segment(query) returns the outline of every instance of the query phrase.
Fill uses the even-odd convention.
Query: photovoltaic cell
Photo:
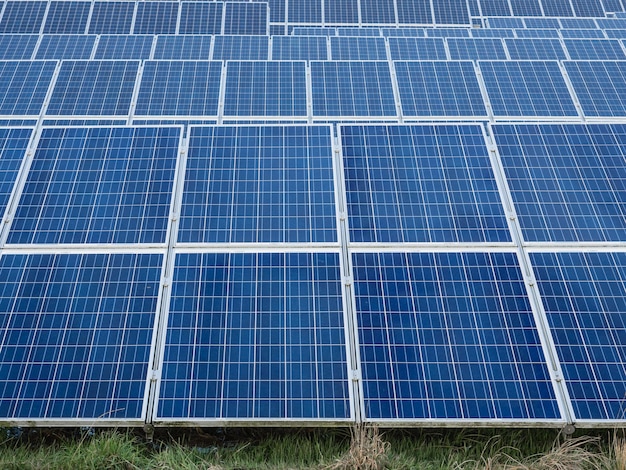
[[[394,0],[360,0],[361,18],[362,23],[367,24],[395,24],[396,22],[394,7]]]
[[[89,59],[91,55],[96,39],[96,35],[43,35],[36,54],[36,59]]]
[[[121,1],[95,1],[89,24],[89,34],[130,34],[135,8],[135,2]]]
[[[500,38],[476,38],[472,39],[458,38],[447,38],[448,49],[452,60],[506,60],[507,58],[503,43]]]
[[[480,2],[482,15],[485,16],[512,16],[508,0],[481,0]]]
[[[351,242],[379,243],[426,242],[507,242],[511,239],[481,127],[476,125],[403,126],[341,126],[346,189]]]
[[[604,32],[608,38],[625,39],[626,39],[626,29],[605,29]]]
[[[561,35],[564,39],[606,39],[603,31],[599,29],[563,29],[559,31]]]
[[[228,127],[192,127],[178,239],[183,243],[332,243],[337,241],[331,135],[328,127],[306,126]]]
[[[487,23],[488,21],[489,28],[498,28],[496,29],[505,28],[525,28],[525,24],[523,18],[507,17],[496,17],[492,18],[487,18]]]
[[[396,0],[398,19],[399,24],[432,24],[433,20],[430,0]]]
[[[48,5],[48,1],[29,1],[17,0],[15,1],[8,1],[5,6],[4,12],[0,21],[0,33],[15,33],[28,34],[33,33],[38,34],[41,29],[44,16]]]
[[[161,254],[64,254],[4,254],[0,259],[0,332],[1,336],[0,369],[3,379],[0,389],[0,416],[4,419],[72,419],[79,418],[104,421],[116,419],[143,420],[145,415],[145,399],[151,348],[163,258]]]
[[[573,60],[626,60],[626,56],[618,40],[613,40],[575,39],[566,39],[564,42],[570,57]]]
[[[286,0],[250,0],[256,2],[263,2],[267,4],[269,8],[269,21],[272,23],[284,23],[286,20]],[[284,28],[280,25],[281,29],[279,34],[284,34]],[[290,8],[293,2],[289,1]]]
[[[92,3],[83,1],[51,1],[48,10],[43,31],[44,34],[81,34],[85,33],[86,28]]]
[[[164,243],[166,239],[180,134],[180,128],[47,128],[43,130],[11,227],[7,244],[41,244]]]
[[[95,54],[95,59],[139,60],[148,60],[150,57],[154,36],[150,35],[102,35],[98,43]]]
[[[26,128],[0,128],[0,217],[3,216],[17,177],[18,172],[22,164],[32,133],[32,129]]]
[[[523,38],[554,39],[559,39],[559,33],[557,29],[516,29],[515,32],[518,38],[522,39]]]
[[[431,37],[452,37],[469,38],[470,36],[469,30],[464,28],[425,28],[426,36]]]
[[[179,34],[220,34],[222,31],[222,15],[224,2],[181,2],[181,15],[179,29]]]
[[[288,5],[288,19],[290,23],[322,23],[322,9],[321,0],[289,0]]]
[[[392,60],[446,60],[447,58],[444,39],[438,38],[402,37],[389,37],[388,41]]]
[[[558,18],[534,17],[526,18],[525,17],[524,22],[527,29],[560,29],[561,27],[560,23]]]
[[[469,24],[469,13],[467,8],[467,4],[465,0],[437,0],[433,2],[434,21],[438,24]]]
[[[564,63],[564,65],[585,116],[626,116],[626,61],[573,61]]]
[[[176,257],[158,406],[157,418],[236,419],[279,419],[336,420],[350,418],[349,384],[340,276],[339,257],[337,253],[177,253]]]
[[[225,4],[225,21],[223,34],[246,35],[266,35],[268,24],[268,3],[227,2]]]
[[[176,34],[176,28],[179,4],[178,2],[162,1],[147,1],[143,2],[138,2],[136,16],[134,24],[134,34]]]
[[[599,0],[571,0],[573,5],[574,11],[577,17],[603,17],[605,16],[602,5]]]
[[[47,115],[128,115],[139,64],[137,61],[63,61],[60,70],[47,110]]]
[[[505,38],[504,40],[511,59],[514,60],[563,60],[567,59],[566,55],[558,39],[519,39]]]
[[[0,34],[0,60],[26,60],[31,59],[38,41],[38,35],[33,35]]]
[[[330,37],[332,60],[387,60],[385,41],[383,37]]]
[[[317,60],[328,60],[328,54],[327,41],[325,37],[315,36],[274,36],[272,39],[272,60],[304,60],[308,61]]]
[[[2,86],[0,90],[0,115],[36,115],[40,113],[57,63],[53,61],[0,61],[0,82]]]
[[[574,14],[569,0],[542,0],[543,9],[545,16],[564,17],[570,17],[574,16]]]
[[[561,417],[517,257],[514,253],[355,253],[352,257],[366,419],[374,420],[397,419],[426,419],[469,420],[473,419],[554,420]]]
[[[543,303],[575,415],[577,420],[624,420],[623,407],[626,382],[626,360],[623,340],[626,330],[623,313],[626,305],[625,282],[626,254],[622,252],[609,252],[593,253],[568,252],[562,253],[530,253]]]
[[[538,0],[509,0],[511,5],[514,16],[526,16],[530,17],[537,16],[543,16],[542,14],[541,7]]]
[[[620,0],[602,0],[602,3],[604,7],[604,11],[607,12],[623,12],[624,8]]]
[[[562,30],[571,29],[582,29],[580,28],[592,29],[597,28],[596,20],[592,18],[561,18],[559,20]]]
[[[337,0],[332,2],[324,1],[324,14],[325,22],[332,24],[358,23],[358,4],[357,0]]]
[[[380,28],[383,36],[386,37],[425,37],[425,28],[410,27],[406,27],[390,28]]]
[[[195,36],[189,35],[158,35],[153,59],[158,60],[208,60],[210,54],[211,36],[205,35],[199,35]]]
[[[472,38],[499,38],[514,37],[513,29],[488,28],[490,29],[474,29],[472,32]]]
[[[626,240],[625,193],[626,169],[624,163],[626,156],[626,125],[545,124],[541,125],[492,125],[494,136],[506,174],[524,239],[531,242],[614,242]]]
[[[230,36],[215,36],[213,55],[213,60],[268,60],[269,48],[269,40],[268,36],[255,36],[251,35],[239,36],[232,35]]]

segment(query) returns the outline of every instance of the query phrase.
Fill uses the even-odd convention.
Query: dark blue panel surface
[[[396,22],[394,7],[394,0],[360,0],[361,18],[361,22],[365,24],[395,24]]]
[[[562,17],[570,17],[574,16],[574,14],[569,0],[541,0],[542,2],[544,14],[547,16]]]
[[[42,24],[48,3],[47,1],[32,1],[16,0],[7,2],[0,23],[0,33],[21,33],[26,34],[33,33],[38,34],[42,28]]]
[[[177,35],[158,35],[153,60],[208,60],[210,55],[211,37],[207,35],[197,36],[187,35],[189,36]]]
[[[442,27],[444,28],[425,28],[426,36],[431,37],[451,37],[468,38],[470,37],[470,33],[469,29],[465,28]]]
[[[567,59],[565,52],[558,39],[532,39],[534,38],[518,39],[506,38],[504,40],[510,56],[511,60],[563,60]]]
[[[354,23],[354,24],[358,23],[358,0],[335,0],[330,2],[326,0],[324,3],[325,23],[336,24]]]
[[[272,60],[304,60],[308,61],[315,60],[327,60],[328,54],[327,41],[325,37],[315,36],[274,36],[272,39]]]
[[[246,35],[266,35],[268,22],[268,3],[225,2],[225,21],[223,34]]]
[[[348,368],[338,253],[274,253],[192,254],[180,253],[176,256],[157,416],[161,418],[274,419],[350,419]]]
[[[48,34],[81,34],[85,33],[86,28],[92,3],[85,1],[51,1],[46,17],[43,33]]]
[[[618,40],[566,39],[564,42],[570,57],[573,60],[626,60],[626,55]]]
[[[404,26],[403,27],[393,28],[380,28],[383,36],[386,37],[425,37],[425,29],[416,27]]]
[[[215,127],[192,128],[183,196],[179,234],[179,242],[232,243],[304,243],[337,241],[331,137],[329,127]]]
[[[46,95],[56,66],[56,62],[48,61],[29,62],[25,61],[1,61],[0,66],[0,108],[0,115],[35,115],[40,113]]]
[[[178,11],[179,6],[178,2],[164,1],[147,1],[145,2],[138,2],[136,16],[134,26],[134,34],[175,34],[176,30]]]
[[[144,416],[150,355],[161,273],[162,254],[5,254],[0,259],[0,332],[2,339],[0,354],[0,374],[3,378],[0,390],[0,416],[4,419],[61,419],[84,418],[97,420],[120,419],[142,420]]]
[[[96,39],[96,35],[44,35],[37,50],[36,59],[55,59],[59,60],[66,59],[89,59],[91,55]]]
[[[222,31],[222,22],[223,2],[182,2],[181,7],[181,15],[179,29],[179,34],[220,34]]]
[[[272,23],[282,23],[286,21],[286,8],[287,0],[252,0],[250,1],[264,3],[268,5],[269,9],[269,21]],[[281,29],[279,34],[284,34],[284,29],[285,28]],[[290,10],[293,2],[289,1],[289,8]],[[320,0],[314,0],[310,3],[314,3]]]
[[[556,29],[516,29],[515,32],[518,38],[525,38],[552,39],[559,39],[559,31]]]
[[[392,60],[446,60],[447,58],[444,39],[438,38],[402,37],[389,37],[388,40]]]
[[[602,0],[602,3],[604,7],[605,12],[621,12],[625,11],[623,5],[620,0]]]
[[[43,130],[11,227],[7,242],[12,244],[165,243],[180,134],[180,128],[103,128],[48,128]]]
[[[385,41],[383,37],[331,37],[330,39],[332,60],[387,60]]]
[[[626,186],[626,126],[621,124],[609,125],[558,124],[550,125],[493,125],[493,133],[507,177],[516,210],[525,240],[536,242],[626,242]]]
[[[527,16],[531,17],[536,16],[542,16],[541,6],[540,8],[539,0],[509,0],[511,5],[514,16]]]
[[[135,7],[135,2],[121,1],[95,1],[88,29],[89,34],[130,34]]]
[[[433,19],[430,0],[396,0],[398,15],[398,22],[401,24],[433,24]]]
[[[140,60],[148,60],[150,57],[154,36],[150,35],[104,35],[100,37],[95,54],[95,59]]]
[[[450,54],[452,60],[506,60],[507,56],[503,45],[503,41],[499,38],[476,38],[472,39],[456,38],[448,38],[447,43]]]
[[[560,419],[560,413],[517,257],[514,253],[356,253],[352,255],[364,401],[366,417],[372,419],[494,419],[539,420]]]
[[[404,126],[366,126],[342,126],[341,131],[350,233],[350,241],[358,242],[506,242],[511,240],[501,201],[481,127],[476,125]]]
[[[213,60],[268,60],[269,48],[269,36],[256,36],[250,35],[240,36],[230,35],[228,36],[215,36],[213,54]]]
[[[560,29],[561,27],[560,22],[558,18],[534,17],[524,18],[524,22],[527,29]]]
[[[582,29],[580,28],[589,29],[593,29],[598,27],[595,19],[591,18],[561,18],[559,21],[563,29]]]
[[[529,253],[558,355],[576,419],[611,420],[624,420],[624,394],[626,390],[626,349],[624,339],[626,332],[624,313],[626,309],[626,253]]]
[[[288,19],[290,23],[322,23],[322,9],[321,0],[289,0]]]
[[[509,0],[480,0],[481,10],[483,16],[503,16],[507,17],[512,15],[508,1]]]
[[[465,0],[435,0],[433,2],[434,20],[436,24],[469,24],[469,13],[467,8],[467,4]]]
[[[22,164],[30,139],[32,133],[32,129],[22,128],[16,128],[10,129],[4,128],[0,128],[0,218],[4,217],[3,216],[17,177],[18,172]]]
[[[0,34],[0,60],[27,60],[31,59],[38,41],[39,35],[34,35]]]
[[[602,5],[599,0],[571,0],[574,10],[576,17],[603,17],[605,16]]]
[[[606,39],[603,31],[599,29],[561,29],[560,32],[561,36],[565,39]]]
[[[493,18],[488,18],[487,21],[490,28],[525,28],[524,20],[522,18],[508,17],[504,17],[500,18],[497,17]]]
[[[514,33],[512,29],[489,28],[491,29],[476,29],[472,30],[472,38],[499,38],[514,37]]]
[[[564,62],[565,67],[583,111],[586,116],[626,116],[626,61],[591,61],[587,62],[581,61],[575,62]]]

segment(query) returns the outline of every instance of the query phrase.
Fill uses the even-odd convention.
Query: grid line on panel
[[[132,25],[136,2],[121,1],[119,2],[113,1],[95,1],[88,29],[89,34],[130,34]]]
[[[41,111],[44,101],[52,80],[56,65],[55,61],[1,61],[0,66],[0,82],[3,86],[0,90],[0,115],[38,115]]]
[[[103,59],[126,60],[146,60],[150,59],[153,42],[156,36],[150,35],[101,35],[94,55],[94,59],[99,60]]]
[[[34,35],[0,34],[0,60],[26,60],[31,59],[36,48],[40,36]]]
[[[210,52],[212,37],[207,35],[158,35],[152,59],[156,60],[208,60]]]
[[[450,55],[450,59],[455,60],[507,60],[507,55],[501,38],[447,38],[446,41]]]
[[[509,54],[512,60],[563,60],[567,59],[565,52],[558,39],[547,39],[525,38],[521,39],[515,38],[505,38],[504,41]]]
[[[87,27],[87,23],[91,9],[92,1],[53,1],[50,2],[43,29],[43,34],[83,34]]]
[[[85,59],[90,59],[96,42],[96,35],[42,35],[41,41],[36,51],[35,59],[42,60],[55,60],[72,59],[76,60]]]
[[[48,1],[28,1],[14,0],[6,3],[0,25],[0,33],[27,34],[39,34],[42,28],[42,24],[48,5]]]
[[[255,60],[264,61],[268,60],[269,50],[269,36],[242,35],[240,36],[232,35],[215,36],[212,60]]]
[[[328,60],[327,42],[325,37],[315,36],[272,36],[272,60],[279,60],[296,61],[300,60],[313,61]]]
[[[170,1],[146,1],[137,3],[137,9],[133,33],[136,34],[175,34],[178,18],[179,3]]]
[[[601,39],[597,40],[593,39],[566,39],[563,41],[572,60],[626,60],[626,55],[618,40]]]
[[[6,211],[18,177],[18,173],[23,164],[28,146],[34,130],[30,128],[0,128],[0,215],[3,219]]]
[[[222,31],[222,19],[224,6],[224,2],[181,2],[181,10],[179,30],[179,34],[220,34]]]
[[[268,4],[257,2],[225,2],[224,15],[225,20],[223,34],[228,35],[266,35],[268,26]]]
[[[388,41],[392,60],[446,60],[447,58],[445,47],[445,43],[443,38],[400,37],[389,37]]]
[[[626,116],[626,61],[565,61],[564,66],[582,109],[584,115],[590,117],[600,116],[609,117]]]

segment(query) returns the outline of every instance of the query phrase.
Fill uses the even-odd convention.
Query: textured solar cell
[[[313,103],[313,114],[317,116],[393,116],[397,114],[388,62],[311,62],[311,68]]]
[[[476,38],[472,39],[458,38],[447,38],[448,49],[452,60],[506,60],[507,56],[501,39],[497,38]]]
[[[325,1],[324,4],[324,14],[325,22],[332,24],[358,23],[358,4],[357,0],[336,0],[331,2]]]
[[[394,7],[394,0],[360,0],[361,21],[365,24],[385,24],[396,23]]]
[[[39,36],[34,35],[0,34],[0,60],[26,60],[31,59],[38,41]]]
[[[608,253],[567,253],[530,253],[546,313],[575,415],[578,420],[624,420],[624,392],[626,385],[624,338],[626,334],[624,315],[626,305],[625,282],[626,254],[622,252]]]
[[[284,126],[254,127],[192,127],[179,230],[179,241],[195,243],[329,243],[337,242],[331,137],[329,127]]]
[[[102,35],[99,40],[94,57],[98,59],[137,60],[146,60],[150,58],[154,37],[151,35]]]
[[[210,55],[211,40],[211,36],[205,35],[188,35],[184,36],[172,35],[158,35],[153,59],[158,60],[208,60]]]
[[[564,42],[570,57],[573,60],[626,60],[626,56],[618,40],[605,40],[583,39],[566,39]]]
[[[599,0],[571,0],[574,10],[576,17],[603,17],[605,16],[602,5]]]
[[[537,16],[543,16],[542,14],[541,7],[538,0],[509,0],[512,8],[513,16],[526,16],[530,17]]]
[[[322,7],[321,0],[289,0],[288,5],[288,19],[290,23],[322,23]]]
[[[606,39],[603,31],[599,29],[563,29],[559,31],[561,35],[564,39]]]
[[[291,8],[292,3],[291,1],[287,2],[284,0],[250,0],[256,2],[263,2],[267,4],[269,8],[269,21],[272,23],[282,23],[286,21],[286,4],[289,3]],[[285,28],[281,25],[276,25],[280,27],[280,34],[285,34]]]
[[[305,26],[294,26],[292,33],[295,36],[303,35],[306,36],[336,36],[337,34],[336,28],[325,27]]]
[[[470,37],[470,33],[468,29],[460,28],[425,28],[426,36],[431,37],[451,37],[468,38]]]
[[[583,28],[592,29],[597,28],[596,20],[592,18],[561,18],[559,21],[561,26],[564,30],[569,29],[579,29]]]
[[[525,17],[524,22],[527,29],[560,29],[561,27],[560,23],[558,18],[534,17],[526,18]]]
[[[102,421],[120,419],[137,421],[145,417],[145,398],[152,340],[163,258],[161,254],[64,254],[3,254],[0,260],[0,332],[1,336],[0,369],[3,379],[0,389],[0,416],[4,419],[68,419],[79,418]]]
[[[469,14],[466,1],[462,0],[437,0],[432,2],[434,17],[434,22],[437,24],[453,24],[458,25],[470,23],[469,18]]]
[[[621,12],[625,11],[623,6],[620,0],[602,0],[602,3],[604,7],[605,12]]]
[[[136,17],[134,23],[134,34],[176,34],[176,29],[179,3],[168,1],[146,1],[137,3]]]
[[[512,16],[508,0],[481,0],[480,4],[481,6],[481,11],[483,16]]]
[[[523,18],[508,17],[504,17],[500,18],[497,17],[493,18],[487,18],[487,21],[490,28],[525,28],[525,24]]]
[[[516,29],[515,33],[518,38],[529,38],[548,39],[550,38],[555,39],[559,39],[559,31],[556,29]]]
[[[396,0],[398,20],[399,24],[433,24],[433,19],[430,0]]]
[[[47,1],[30,1],[17,0],[6,2],[0,25],[0,33],[7,33],[38,34],[42,28],[42,24],[48,3]]]
[[[381,36],[381,29],[378,27],[374,27],[368,26],[364,27],[356,26],[340,26],[336,28],[338,37],[339,36],[368,37],[377,37]]]
[[[380,28],[383,36],[386,37],[425,37],[425,29],[421,28],[413,27],[400,27],[396,28]]]
[[[181,8],[179,34],[220,34],[222,31],[222,24],[223,2],[181,2]]]
[[[225,21],[223,34],[246,35],[266,35],[268,31],[268,3],[225,2]]]
[[[331,37],[330,40],[332,60],[387,60],[385,41],[383,37]]]
[[[36,115],[40,113],[56,66],[56,62],[50,61],[0,61],[0,68],[0,103],[0,115]]]
[[[624,163],[626,156],[626,127],[622,125],[547,124],[543,125],[494,125],[493,131],[525,241],[537,242],[587,242],[626,241],[625,193],[626,169]]]
[[[577,61],[575,62],[564,62],[565,67],[583,111],[586,116],[626,116],[626,61]]]
[[[350,241],[356,242],[510,242],[510,235],[481,127],[474,125],[400,126],[360,126],[342,126],[341,130],[350,232]]]
[[[10,230],[7,244],[21,244],[165,243],[166,239],[180,133],[178,128],[103,128],[47,128],[43,130]]]
[[[269,38],[266,36],[255,36],[251,35],[241,36],[236,36],[215,36],[213,55],[213,60],[268,60],[269,48]]]
[[[576,116],[577,112],[557,62],[539,61],[527,61],[493,62],[481,61],[479,63],[494,115],[499,116]]]
[[[616,29],[610,30],[612,29],[606,29],[608,30],[604,30],[604,32],[608,38],[625,39],[626,39],[626,29]]]
[[[472,38],[499,38],[514,37],[514,33],[512,29],[489,28],[491,29],[476,29],[472,31]]]
[[[157,414],[159,418],[268,419],[345,419],[351,417],[345,332],[340,277],[339,254],[333,253],[177,253],[176,258]]]
[[[130,34],[135,8],[135,2],[121,1],[95,1],[88,29],[89,34]]]
[[[0,128],[0,217],[3,217],[8,202],[16,180],[18,172],[22,164],[32,133],[32,129],[26,128]]]
[[[43,35],[36,54],[36,59],[56,59],[60,60],[65,59],[90,59],[96,40],[96,35]]]
[[[542,0],[543,11],[546,16],[563,17],[571,17],[575,15],[572,9],[571,4],[569,0]]]
[[[47,110],[47,115],[128,115],[139,64],[137,61],[63,61]]]
[[[511,59],[516,60],[563,60],[567,59],[565,52],[558,39],[516,39],[506,38],[504,40]]]
[[[486,419],[549,420],[560,419],[560,413],[517,257],[514,253],[355,253],[352,257],[366,418],[375,420],[396,419]]]
[[[392,60],[446,60],[447,58],[444,39],[438,38],[402,37],[389,37],[388,41]]]
[[[92,3],[87,1],[51,1],[49,7],[43,29],[43,33],[48,34],[81,34],[85,33]]]
[[[328,52],[327,41],[325,37],[315,36],[274,36],[272,39],[272,60],[304,60],[308,61],[315,60],[328,60]]]

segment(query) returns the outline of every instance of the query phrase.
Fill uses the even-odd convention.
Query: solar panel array
[[[623,402],[626,391],[626,5],[623,0],[285,0],[257,1],[7,0],[0,3],[0,373],[0,425],[328,425],[370,421],[392,426],[452,425],[581,426],[625,425]]]

